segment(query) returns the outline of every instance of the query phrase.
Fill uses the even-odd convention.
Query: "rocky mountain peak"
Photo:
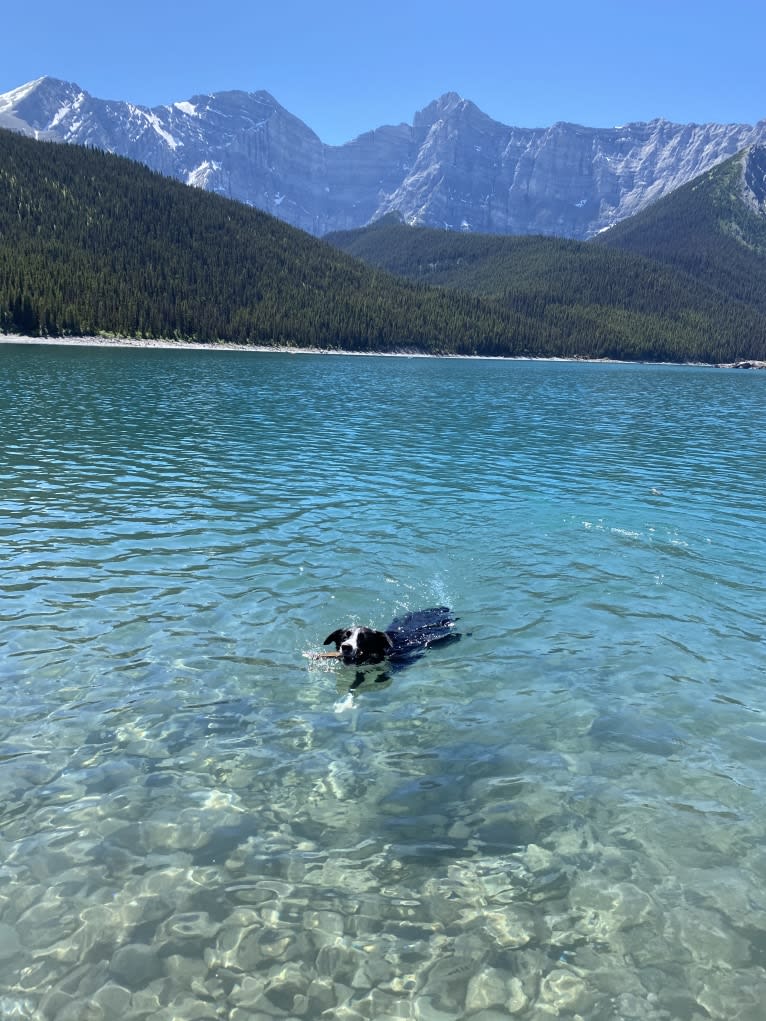
[[[62,116],[64,110],[72,109],[89,99],[88,94],[75,83],[66,82],[50,77],[43,77],[0,96],[0,126],[6,117],[13,117],[31,133],[45,133],[55,128]]]
[[[413,127],[417,128],[430,127],[436,122],[454,113],[465,102],[456,92],[449,92],[428,104],[425,108],[415,113],[413,120]]]

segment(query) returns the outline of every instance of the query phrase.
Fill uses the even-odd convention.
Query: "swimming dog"
[[[399,661],[416,659],[430,646],[460,639],[460,634],[454,631],[456,622],[448,607],[440,606],[409,613],[394,619],[384,632],[363,626],[351,626],[337,629],[326,638],[323,645],[334,644],[342,662],[348,665],[374,664],[385,660]]]

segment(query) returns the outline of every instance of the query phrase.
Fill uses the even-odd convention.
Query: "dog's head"
[[[362,626],[337,629],[327,637],[323,644],[335,643],[337,649],[340,653],[344,663],[351,664],[358,664],[368,662],[380,662],[394,646],[387,633]]]

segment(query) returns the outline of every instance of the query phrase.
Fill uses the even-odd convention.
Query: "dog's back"
[[[391,640],[393,647],[389,655],[390,659],[408,658],[433,645],[457,640],[462,636],[454,630],[456,622],[447,606],[438,606],[405,614],[394,619],[385,630]]]

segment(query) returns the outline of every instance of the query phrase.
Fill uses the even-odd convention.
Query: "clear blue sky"
[[[501,122],[522,127],[541,127],[563,120],[599,127],[661,117],[680,122],[754,122],[766,118],[766,2],[762,0],[552,0],[416,0],[370,3],[365,0],[186,0],[133,0],[113,3],[91,0],[7,3],[1,17],[0,93],[46,74],[74,82],[98,98],[125,99],[148,106],[170,103],[200,93],[233,89],[266,90],[328,143],[339,144],[379,125],[412,121],[413,114],[446,91],[455,91]]]

